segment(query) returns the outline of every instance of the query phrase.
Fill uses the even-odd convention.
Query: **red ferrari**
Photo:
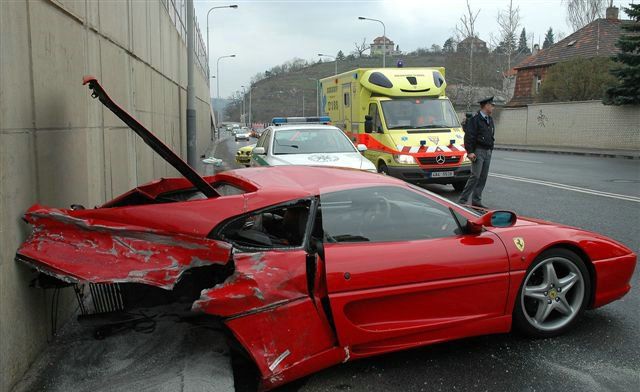
[[[571,227],[516,216],[509,211],[492,211],[481,215],[400,180],[376,174],[350,170],[315,167],[271,167],[234,170],[202,178],[141,125],[112,102],[94,78],[85,79],[100,100],[182,173],[186,178],[161,179],[136,188],[95,209],[58,209],[34,205],[24,217],[34,227],[31,235],[17,251],[16,259],[39,270],[42,284],[88,286],[92,304],[81,316],[112,323],[116,314],[126,315],[132,309],[171,305],[219,319],[259,369],[261,389],[270,389],[338,363],[378,354],[477,335],[509,332],[514,328],[534,337],[552,337],[572,328],[584,310],[602,306],[627,294],[637,256],[624,245],[598,234]]]

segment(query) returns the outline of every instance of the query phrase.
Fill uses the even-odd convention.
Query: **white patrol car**
[[[275,118],[271,121],[274,125],[266,128],[252,151],[250,163],[251,166],[303,165],[345,167],[377,172],[375,165],[361,154],[366,150],[366,146],[359,144],[357,148],[339,128],[326,124],[330,121],[329,117],[291,117],[289,118]]]

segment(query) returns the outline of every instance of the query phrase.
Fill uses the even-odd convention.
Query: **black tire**
[[[386,175],[389,175],[389,171],[387,166],[383,161],[379,161],[377,169],[378,173]]]
[[[560,248],[552,248],[541,253],[528,268],[517,294],[513,314],[513,325],[514,329],[524,335],[536,338],[546,338],[558,336],[570,330],[578,320],[588,305],[592,288],[589,273],[583,260],[575,253],[569,250]],[[533,282],[534,286],[527,286],[536,290],[544,284],[544,278],[541,284],[536,285],[535,274],[542,270],[543,264],[553,263],[552,259],[562,262],[561,268],[570,268],[571,263],[576,268],[568,273],[576,273],[576,276],[581,275],[582,292],[580,306],[569,307],[573,312],[571,316],[563,315],[558,311],[549,315],[559,315],[558,327],[546,326],[543,318],[543,323],[536,325],[535,317],[531,316],[533,306],[544,306],[544,300],[540,301],[523,296],[523,291],[528,282]],[[575,282],[564,294],[565,298],[572,294],[575,302],[580,296],[580,291],[566,294],[579,284]],[[545,297],[548,304],[555,302],[549,298],[559,296],[558,292],[547,291],[543,293]]]
[[[460,182],[456,182],[452,183],[452,185],[455,190],[456,191],[460,192],[465,189],[464,188],[466,184],[466,181],[458,181]]]

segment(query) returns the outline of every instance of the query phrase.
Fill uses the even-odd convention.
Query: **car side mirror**
[[[367,146],[363,144],[358,144],[357,146],[357,150],[362,153],[363,152],[367,151]]]
[[[372,133],[373,131],[373,120],[372,116],[368,115],[365,115],[364,127],[365,133]]]
[[[252,153],[256,155],[265,155],[266,153],[265,148],[263,147],[255,147],[254,149],[253,147]]]
[[[491,211],[479,217],[468,221],[467,228],[471,233],[479,233],[483,227],[489,227],[502,228],[514,226],[518,218],[514,212],[503,210],[497,210],[495,211]]]

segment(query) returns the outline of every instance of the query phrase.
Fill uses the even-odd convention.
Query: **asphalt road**
[[[454,341],[347,363],[316,374],[284,389],[302,391],[470,391],[498,390],[521,391],[640,391],[640,327],[639,272],[635,271],[632,290],[625,298],[599,309],[586,312],[573,331],[555,339],[530,340],[513,334],[487,336]],[[540,218],[599,232],[624,243],[636,252],[640,251],[640,162],[636,160],[536,153],[495,151],[483,201],[491,208],[512,210],[520,215]],[[256,142],[236,142],[227,138],[216,147],[215,156],[226,161],[225,168],[234,167],[233,158],[239,147]],[[425,188],[456,201],[459,195],[451,186],[433,185]]]

